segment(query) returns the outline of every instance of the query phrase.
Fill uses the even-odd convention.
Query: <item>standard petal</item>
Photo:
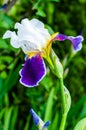
[[[27,54],[29,52],[36,52],[41,51],[41,47],[38,45],[31,42],[27,40],[19,40],[19,42],[21,45],[21,47],[24,53]]]
[[[50,35],[47,29],[44,28],[44,24],[40,21],[36,19],[29,20],[26,18],[22,20],[21,23],[16,22],[18,23],[16,23],[14,28],[17,29],[17,33],[9,31],[8,31],[5,33],[3,38],[11,38],[11,45],[16,48],[17,48],[21,47],[24,52],[25,53],[33,51],[42,51],[43,48],[46,48],[47,44],[48,39],[49,41]]]
[[[49,40],[50,36],[50,35],[47,29],[44,28],[44,24],[40,21],[36,19],[28,20],[29,19],[23,19],[21,22],[23,28],[24,26],[24,29],[22,30],[26,30],[25,34],[27,31],[27,34],[25,36],[28,34],[28,38],[30,41],[36,43],[34,44],[38,44],[42,47],[40,48],[45,47],[46,47],[46,41]],[[22,31],[22,35],[23,33],[24,31]]]
[[[21,40],[23,44],[24,42],[22,41],[28,41],[26,42],[30,43],[32,44],[28,44],[35,47],[33,48],[34,50],[37,49],[42,48],[41,45],[42,41],[43,42],[45,43],[46,41],[45,40],[40,34],[37,30],[37,27],[35,27],[31,24],[30,20],[26,19],[23,19],[21,23],[20,25],[20,23],[16,23],[15,26],[16,29],[18,29],[17,34],[18,34],[18,38],[19,38],[21,43]]]
[[[3,39],[10,38],[11,38],[12,32],[8,30],[8,32],[7,30],[3,36]]]
[[[35,19],[30,20],[32,25],[36,27],[42,29],[40,28],[44,28],[44,24],[40,21],[39,20],[34,18]]]
[[[37,55],[33,57],[28,59],[28,60],[25,61],[24,67],[20,70],[20,74],[21,78],[20,79],[20,83],[27,87],[32,87],[37,86],[40,81],[41,80],[43,80],[41,79],[45,76],[46,72],[45,66],[44,62],[42,58],[38,53]]]
[[[7,32],[3,35],[3,39],[10,38],[11,38],[11,45],[15,48],[19,48],[21,46],[18,41],[18,37],[15,32],[9,31],[5,31]]]

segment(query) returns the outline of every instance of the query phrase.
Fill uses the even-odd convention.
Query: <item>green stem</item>
[[[60,80],[60,84],[61,92],[62,100],[63,110],[63,114],[65,111],[65,96],[64,89],[63,78],[61,78]]]
[[[62,117],[60,128],[59,130],[64,130],[65,129],[65,125],[67,116],[66,109],[65,96],[64,89],[63,78],[61,78],[60,81],[61,92],[62,100],[62,104],[63,108],[62,106],[63,110]]]
[[[60,128],[59,130],[64,130],[65,129],[65,125],[67,116],[67,113],[64,113],[62,116],[62,118]]]

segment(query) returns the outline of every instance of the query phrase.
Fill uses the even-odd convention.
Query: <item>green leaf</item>
[[[13,70],[11,70],[9,75],[4,85],[5,88],[9,88],[9,89],[13,87],[16,83],[16,81],[17,81],[19,76],[19,72],[20,66],[18,68],[17,67],[15,71]]]
[[[79,119],[81,119],[85,117],[86,115],[86,102],[85,102],[80,113]]]
[[[84,95],[75,105],[74,107],[70,109],[68,116],[68,120],[72,120],[70,119],[74,116],[72,115],[77,116],[80,111],[80,110],[82,107],[82,106],[86,100],[86,95]]]
[[[52,78],[50,77],[51,76],[47,74],[45,78],[43,78],[43,80],[41,82],[42,86],[43,85],[48,92],[51,87],[52,87],[53,83]]]
[[[55,89],[56,88],[52,88],[50,92],[49,99],[48,97],[47,104],[45,114],[44,122],[45,121],[51,120],[53,107],[54,100],[53,100]]]
[[[10,56],[1,56],[0,58],[0,62],[1,61],[9,63],[14,59]]]
[[[48,25],[45,25],[45,28],[47,28],[50,34],[54,34],[54,30]]]
[[[8,28],[13,27],[14,23],[12,19],[4,13],[2,12],[0,12],[0,27],[8,29]]]
[[[28,116],[27,119],[27,121],[25,125],[24,130],[29,130],[30,122],[30,117],[32,116]]]
[[[2,119],[5,113],[7,108],[2,108],[4,109],[0,110],[0,121]]]
[[[6,41],[0,38],[0,49],[4,49],[8,48],[8,46],[6,42],[4,42]]]
[[[13,108],[12,106],[10,109],[8,107],[5,113],[4,125],[3,130],[9,130],[10,126],[11,116]]]
[[[3,86],[3,80],[4,79],[0,78],[0,92],[2,90]]]
[[[52,122],[52,127],[51,125],[50,130],[56,130],[58,128],[59,116],[58,111],[57,113],[56,111],[55,116]]]
[[[36,15],[38,15],[43,17],[47,16],[46,15],[43,10],[44,9],[38,8]]]
[[[5,78],[5,82],[4,82],[2,91],[0,93],[0,98],[2,98],[6,93],[7,92],[17,83],[19,77],[19,73],[20,67],[19,65],[15,70],[15,71],[12,69],[9,74],[7,78],[6,80]]]
[[[80,3],[85,4],[86,2],[86,0],[79,0]]]
[[[81,120],[80,120],[75,127],[74,130],[86,130],[86,118],[85,118]]]
[[[46,1],[53,2],[60,2],[60,0],[48,0]]]
[[[6,71],[2,71],[0,75],[1,78],[5,79],[7,76],[7,75]]]
[[[13,107],[13,109],[11,119],[10,126],[10,130],[15,130],[16,128],[16,123],[18,115],[18,107],[16,106],[17,107]]]
[[[1,61],[0,66],[0,70],[2,70],[7,66],[5,65],[4,65]],[[0,75],[1,75],[1,74],[0,73]]]

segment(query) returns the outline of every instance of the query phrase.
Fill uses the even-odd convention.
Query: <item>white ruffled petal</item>
[[[9,31],[5,31],[7,32],[3,35],[3,39],[10,38],[11,38],[11,44],[14,48],[18,48],[22,45],[18,44],[18,37],[15,32]]]
[[[30,20],[31,24],[37,28],[41,28],[39,29],[44,28],[44,24],[40,21],[34,18],[35,19]]]
[[[23,30],[26,30],[26,31],[28,34],[28,40],[29,38],[31,42],[36,42],[34,43],[39,44],[43,47],[47,46],[46,45],[46,41],[50,38],[50,35],[47,29],[44,28],[44,24],[40,21],[36,19],[29,20],[27,19],[23,19],[25,20],[21,20],[23,21],[21,22],[24,28]],[[26,29],[25,28],[26,26]]]
[[[20,29],[22,25],[21,24],[17,22],[14,27],[16,29]]]
[[[50,35],[47,29],[44,28],[44,24],[40,21],[36,19],[28,20],[27,18],[25,19],[24,19],[20,22],[22,23],[18,23],[18,21],[15,25],[15,29],[17,29],[17,34],[14,32],[8,31],[4,34],[3,38],[11,38],[11,45],[16,48],[17,48],[21,47],[24,52],[26,53],[32,51],[42,51],[42,48],[46,48],[47,39],[48,41],[50,37]]]
[[[38,37],[39,40],[41,45],[44,46],[46,46],[46,42],[50,37],[50,35],[47,29],[44,28],[44,24],[40,21],[36,19],[33,19],[30,21],[34,28],[35,28],[37,34],[38,33],[39,34]]]
[[[26,40],[20,40],[19,42],[21,43],[21,47],[24,52],[25,53],[37,51],[41,51],[41,46],[38,46],[38,44],[31,43],[30,41]]]
[[[18,48],[22,45],[20,43],[19,45],[18,38],[18,37],[15,32],[13,32],[11,38],[11,44],[14,48]]]
[[[7,30],[3,36],[3,39],[10,38],[11,38],[11,36],[12,32],[8,30],[8,32]]]
[[[18,29],[18,33],[17,31],[18,37],[21,39],[25,39],[23,40],[27,39],[29,40],[30,38],[30,41],[32,37],[32,41],[34,39],[35,41],[34,36],[34,30],[31,24],[30,24],[28,19],[24,19],[24,21],[23,19],[21,23],[23,24],[17,23],[15,24],[15,28]]]

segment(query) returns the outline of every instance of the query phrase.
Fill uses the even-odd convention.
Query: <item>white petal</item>
[[[11,44],[14,48],[18,48],[22,45],[20,43],[19,45],[18,38],[18,37],[15,32],[12,32],[11,40]]]
[[[31,41],[31,42],[35,42],[35,44],[39,44],[43,47],[47,46],[46,45],[46,41],[50,38],[50,35],[47,29],[44,28],[44,24],[40,21],[36,19],[29,20],[27,19],[23,19],[25,20],[21,20],[23,21],[21,22],[24,27],[24,30],[27,30],[26,32],[28,33],[28,39],[32,40]],[[22,34],[24,32],[23,30]],[[26,26],[26,29],[25,28]]]
[[[40,44],[44,46],[46,45],[46,41],[50,38],[50,35],[47,29],[44,28],[44,24],[40,21],[36,19],[33,19],[30,21],[31,23],[34,27],[36,31],[36,33],[40,34],[38,36],[39,41],[40,39]]]
[[[29,19],[24,19],[20,22],[22,23],[18,23],[18,21],[15,25],[15,29],[17,29],[17,34],[14,32],[8,31],[4,34],[3,38],[11,38],[11,45],[16,48],[17,48],[21,47],[24,52],[27,53],[31,51],[42,51],[42,48],[46,47],[47,40],[50,38],[50,35],[47,29],[44,28],[44,24],[40,21],[36,19],[28,20]]]
[[[41,46],[40,42],[41,44],[42,42],[45,43],[45,40],[42,35],[41,36],[39,32],[38,32],[36,27],[34,27],[28,19],[24,19],[24,21],[23,19],[21,23],[23,24],[17,23],[15,24],[15,28],[19,29],[18,30],[17,34],[18,32],[18,38],[22,40],[26,40],[32,42],[30,43],[34,43],[38,45],[39,46]]]
[[[15,24],[15,28],[17,28],[18,30],[17,34],[18,34],[18,37],[21,42],[23,40],[23,41],[28,41],[32,43],[35,43],[38,44],[38,41],[37,41],[37,36],[35,36],[35,34],[34,34],[34,30],[32,31],[32,27],[28,25],[28,26],[24,26],[24,25],[17,23]],[[29,26],[29,28],[28,27]],[[23,42],[23,43],[25,43]],[[37,34],[36,34],[37,35]]]
[[[8,30],[8,32],[7,30],[3,36],[3,39],[10,38],[11,38],[11,36],[12,32]]]
[[[31,41],[23,40],[18,41],[20,42],[22,50],[24,51],[24,53],[32,52],[37,51],[41,51],[41,46],[39,46],[36,44],[29,42]]]
[[[15,29],[19,29],[21,26],[21,24],[17,22],[14,27]]]
[[[28,26],[28,25],[30,21],[30,20],[26,18],[22,20],[21,23],[23,25]]]
[[[40,21],[34,18],[35,19],[30,20],[31,24],[36,27],[42,29],[40,28],[44,28],[44,24]]]
[[[22,45],[18,44],[18,37],[15,32],[10,31],[6,31],[6,32],[3,36],[4,39],[9,38],[11,38],[11,44],[14,48],[18,48]]]

